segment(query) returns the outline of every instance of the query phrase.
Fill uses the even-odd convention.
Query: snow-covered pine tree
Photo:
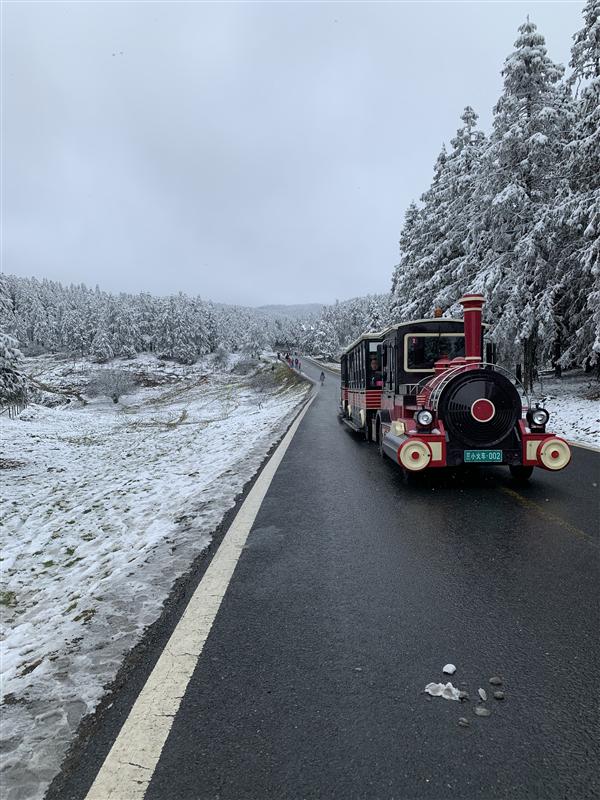
[[[329,360],[334,360],[339,355],[340,345],[336,330],[332,322],[326,318],[322,318],[319,322],[315,331],[313,339],[313,353]]]
[[[364,329],[365,331],[374,332],[380,331],[385,325],[386,315],[381,302],[377,296],[368,296],[367,301],[367,311]]]
[[[90,352],[92,359],[98,363],[105,363],[114,357],[114,352],[111,345],[109,336],[104,324],[100,326],[91,344]]]
[[[544,38],[529,20],[520,27],[514,51],[507,59],[503,70],[504,90],[494,110],[493,132],[483,160],[478,202],[484,212],[475,231],[477,245],[476,258],[481,261],[481,270],[471,289],[483,291],[487,298],[486,313],[495,322],[493,334],[501,356],[508,360],[523,358],[525,384],[531,387],[538,363],[542,321],[547,322],[555,276],[546,243],[537,226],[557,188],[558,178],[556,167],[561,144],[560,132],[563,127],[564,94],[557,85],[563,74],[563,68],[553,63],[547,55]]]
[[[412,201],[406,210],[404,224],[401,231],[399,243],[400,249],[400,262],[393,268],[390,307],[390,315],[392,322],[402,322],[404,305],[409,301],[413,288],[410,284],[409,277],[413,266],[420,257],[418,242],[418,233],[421,221],[420,216],[420,211],[416,203]]]
[[[14,338],[0,331],[0,407],[8,410],[9,416],[13,416],[25,406],[27,401],[27,385],[25,377],[21,371],[20,366],[22,355]]]
[[[418,210],[411,204],[407,212],[405,224],[400,237],[401,260],[395,269],[392,281],[394,297],[391,304],[391,310],[394,320],[398,321],[404,318],[424,316],[433,309],[435,292],[433,277],[439,265],[440,259],[447,258],[446,247],[448,228],[448,210],[451,197],[450,177],[446,147],[444,145],[437,159],[431,186],[421,197],[422,205]]]
[[[114,354],[127,358],[134,358],[136,354],[141,348],[141,338],[138,326],[136,310],[129,295],[121,294],[114,306],[110,335]]]
[[[452,149],[447,160],[447,195],[445,205],[445,235],[433,255],[433,274],[429,280],[427,292],[432,294],[433,298],[428,313],[433,312],[436,307],[458,314],[460,309],[457,301],[473,282],[479,268],[473,238],[480,212],[477,195],[477,188],[481,173],[482,155],[486,146],[486,137],[477,127],[478,116],[471,106],[466,106],[461,117],[462,125],[451,142]]]
[[[565,178],[562,188],[549,212],[549,228],[556,241],[558,272],[560,276],[560,309],[563,321],[554,355],[558,368],[576,364],[600,369],[600,0],[588,0],[583,12],[585,26],[575,34],[570,65],[573,69],[568,83],[575,89],[574,107],[575,119],[571,139],[566,149]]]
[[[6,275],[0,272],[0,330],[10,333],[14,331],[16,326],[15,311],[14,291],[12,283]]]
[[[253,358],[258,359],[265,348],[267,343],[263,327],[257,324],[253,324],[246,332],[244,339],[243,350]]]
[[[82,355],[86,352],[88,345],[85,319],[81,311],[78,307],[67,307],[61,312],[59,338],[63,349],[69,352],[76,353]]]

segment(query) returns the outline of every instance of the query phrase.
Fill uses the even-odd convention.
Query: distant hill
[[[286,305],[266,305],[260,306],[255,309],[274,317],[282,317],[303,319],[311,315],[319,315],[323,307],[323,304],[317,303],[306,303],[308,304]]]

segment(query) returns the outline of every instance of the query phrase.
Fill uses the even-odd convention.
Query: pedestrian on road
[[[320,379],[321,387],[324,383],[325,377],[324,371],[321,371],[320,375]]]

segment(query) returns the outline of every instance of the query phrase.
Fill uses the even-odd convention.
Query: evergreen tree
[[[22,359],[22,355],[17,346],[16,340],[8,335],[0,332],[0,406],[8,409],[10,416],[25,406],[27,400],[26,379],[20,369],[20,363]]]
[[[567,147],[566,181],[551,210],[550,217],[557,242],[558,271],[561,276],[561,310],[564,320],[562,329],[563,335],[556,349],[557,364],[568,366],[574,363],[600,367],[600,0],[589,0],[584,9],[584,27],[575,34],[570,65],[573,71],[569,82],[575,89],[575,121],[572,138]],[[561,355],[563,343],[568,344]]]
[[[515,359],[522,350],[526,386],[531,386],[535,376],[542,322],[548,323],[548,308],[552,306],[553,271],[549,251],[538,224],[557,189],[559,180],[556,169],[559,156],[564,94],[557,85],[563,74],[563,68],[553,63],[547,55],[544,39],[529,19],[520,29],[514,52],[507,59],[503,70],[504,90],[495,108],[493,131],[482,165],[482,176],[479,186],[479,205],[484,211],[474,232],[477,245],[476,258],[482,264],[473,289],[483,290],[488,299],[487,314],[495,322],[493,334],[503,357]]]
[[[94,361],[101,363],[105,363],[114,357],[114,353],[110,343],[109,337],[105,327],[101,327],[97,332],[92,342],[90,353]]]

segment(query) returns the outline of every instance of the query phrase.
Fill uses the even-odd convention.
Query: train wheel
[[[519,483],[527,483],[533,472],[533,466],[513,465],[509,465],[509,469],[512,477]]]

